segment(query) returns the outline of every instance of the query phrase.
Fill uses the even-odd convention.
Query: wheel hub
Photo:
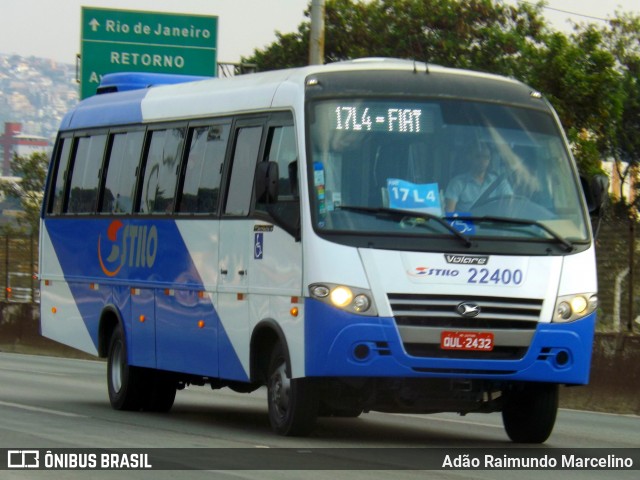
[[[279,416],[284,416],[289,408],[290,384],[290,380],[286,374],[285,364],[283,362],[273,373],[271,379],[270,397],[271,403],[275,408]]]
[[[121,391],[122,386],[122,371],[124,362],[123,361],[123,351],[122,346],[119,344],[114,347],[111,359],[111,383],[113,388],[116,393]]]

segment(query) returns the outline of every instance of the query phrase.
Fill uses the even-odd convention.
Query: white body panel
[[[369,249],[360,249],[360,255],[370,281],[380,316],[393,316],[386,295],[388,293],[427,293],[431,295],[442,295],[457,294],[515,298],[536,298],[545,300],[541,316],[541,321],[550,323],[552,315],[562,267],[563,257],[522,257],[489,255],[487,264],[483,266],[460,265],[447,263],[445,254],[390,251],[384,251]],[[503,278],[494,281],[488,280],[498,270],[500,278],[505,271],[504,279],[511,275],[511,282],[502,282]],[[515,270],[522,272],[522,281],[517,284],[512,280]],[[483,268],[487,268],[488,274],[484,275]],[[469,283],[470,278],[477,283]],[[486,283],[480,283],[483,277]],[[589,277],[593,277],[593,271]]]
[[[64,279],[64,274],[48,234],[47,229],[43,227],[41,231],[41,272],[46,272],[49,284],[41,287],[41,332],[43,336],[80,350],[95,355],[99,354],[89,334],[68,283]]]

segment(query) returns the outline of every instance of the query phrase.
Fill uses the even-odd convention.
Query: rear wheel
[[[319,407],[318,396],[313,381],[308,378],[291,379],[289,374],[290,370],[284,348],[279,342],[272,351],[267,378],[269,419],[273,430],[280,435],[291,436],[303,436],[309,434],[315,426]]]
[[[109,346],[107,366],[107,380],[109,397],[112,407],[117,410],[143,410],[159,412],[165,412],[171,409],[176,395],[176,384],[171,378],[162,372],[128,365],[126,343],[122,327],[118,326],[113,332]]]
[[[145,395],[143,409],[148,411],[159,412],[167,412],[172,408],[176,394],[176,383],[169,375],[162,372],[152,370],[148,371],[149,377],[149,389]]]
[[[505,402],[502,413],[503,421],[506,432],[512,441],[518,443],[543,443],[548,439],[554,427],[558,408],[559,392],[557,384],[535,383],[528,383],[505,393]]]
[[[109,346],[107,365],[107,380],[109,397],[112,407],[117,410],[138,410],[142,408],[143,404],[145,389],[145,376],[142,369],[130,366],[127,361],[127,354],[126,343],[122,327],[118,325],[112,334]]]

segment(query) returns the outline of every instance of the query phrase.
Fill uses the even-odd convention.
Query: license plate
[[[462,332],[456,331],[445,331],[441,333],[441,341],[440,348],[446,350],[480,351],[492,351],[494,347],[494,334],[490,332],[470,332],[466,331]]]

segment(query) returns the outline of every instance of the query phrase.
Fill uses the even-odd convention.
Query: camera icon
[[[8,450],[7,457],[7,467],[10,469],[22,469],[39,468],[40,464],[39,460],[40,452],[37,450]]]

